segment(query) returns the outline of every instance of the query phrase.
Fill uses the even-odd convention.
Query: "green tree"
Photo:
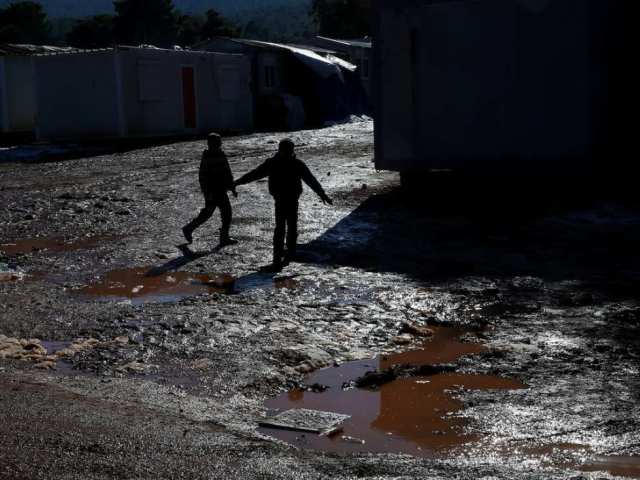
[[[98,15],[85,19],[76,21],[70,32],[66,36],[66,41],[68,45],[78,48],[102,48],[111,46],[115,43],[114,34],[114,17],[111,15]]]
[[[223,17],[216,11],[210,8],[206,13],[206,19],[202,31],[202,38],[212,38],[217,36],[230,37],[234,37],[239,35],[239,29]]]
[[[25,43],[42,44],[47,42],[50,38],[51,27],[48,21],[47,16],[40,4],[32,1],[22,1],[9,4],[6,8],[0,9],[0,42],[11,43]]]
[[[202,38],[202,32],[204,25],[204,20],[201,16],[183,15],[178,15],[178,24],[177,43],[182,46],[190,46],[199,42]]]
[[[312,14],[317,24],[320,35],[344,39],[364,37],[370,34],[371,0],[312,0]]]
[[[132,45],[149,44],[165,47],[175,44],[178,31],[178,15],[175,10],[172,0],[115,0],[114,5],[116,15],[114,23],[116,40],[120,43]]]

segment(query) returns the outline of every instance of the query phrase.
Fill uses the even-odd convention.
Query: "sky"
[[[187,13],[201,13],[210,8],[216,9],[222,13],[229,15],[250,9],[268,6],[278,6],[284,4],[291,4],[310,3],[310,0],[173,0],[176,7]],[[103,13],[113,12],[113,0],[36,0],[44,6],[47,12],[52,18],[69,17],[81,17]],[[17,0],[0,0],[0,6],[4,6]]]

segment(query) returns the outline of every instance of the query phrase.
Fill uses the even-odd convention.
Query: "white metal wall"
[[[8,56],[0,58],[0,130],[6,133],[17,132],[28,132],[33,131],[35,124],[36,109],[35,100],[35,88],[31,57],[27,56]]]
[[[197,125],[195,131],[201,133],[214,129],[244,131],[253,127],[252,108],[252,96],[250,88],[250,66],[247,58],[239,55],[213,54],[202,52],[176,52],[132,49],[120,52],[126,130],[128,135],[167,135],[187,133],[194,131],[185,127],[182,76],[182,67],[194,68]]]
[[[460,168],[481,169],[496,165],[534,171],[580,161],[591,156],[590,121],[591,88],[593,76],[589,62],[589,3],[584,0],[517,0],[429,2],[377,0],[375,53],[376,163],[378,168],[393,170]]]
[[[246,57],[239,55],[213,54],[204,52],[188,52],[148,49],[124,49],[115,51],[77,53],[35,57],[35,65],[38,114],[37,135],[41,139],[120,137],[181,135],[187,133],[203,133],[211,130],[232,131],[246,131],[253,127],[253,101],[250,86],[250,63]],[[196,129],[186,128],[183,97],[182,70],[184,66],[193,67],[195,78],[196,114]]]
[[[5,133],[8,131],[9,122],[8,113],[7,102],[8,104],[8,98],[6,86],[6,78],[5,71],[6,73],[5,58],[0,56],[0,132]]]
[[[17,132],[33,131],[35,124],[36,109],[35,100],[35,88],[32,61],[32,57],[24,56],[14,56],[6,58],[6,78],[8,97],[9,130]]]
[[[97,53],[61,54],[34,57],[34,67],[36,79],[37,105],[37,136],[41,139],[50,139],[71,138],[75,139],[109,137],[119,136],[119,121],[117,95],[117,86],[113,53],[108,51]]]

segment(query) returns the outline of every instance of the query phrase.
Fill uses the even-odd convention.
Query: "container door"
[[[197,129],[196,112],[196,99],[195,84],[194,67],[183,67],[182,70],[183,97],[184,113],[184,121],[186,129]]]

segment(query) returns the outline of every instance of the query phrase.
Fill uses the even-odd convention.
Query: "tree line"
[[[172,0],[116,0],[114,5],[115,14],[105,14],[74,20],[62,37],[53,32],[52,23],[41,4],[33,1],[17,1],[0,10],[0,43],[63,44],[79,48],[101,48],[119,44],[137,45],[148,44],[164,47],[176,45],[192,45],[202,40],[216,36],[236,36],[240,33],[239,28],[211,8],[203,15],[185,15],[174,7]]]
[[[371,35],[371,18],[372,0],[313,0],[311,8],[319,33],[324,36],[341,39],[356,39]]]
[[[358,38],[369,34],[370,0],[312,0],[308,9],[287,10],[283,7],[270,11],[266,9],[259,13],[259,17],[249,20],[243,25],[223,17],[219,12],[210,9],[202,15],[185,14],[174,7],[173,0],[114,0],[114,14],[103,14],[76,20],[51,21],[40,3],[30,0],[15,2],[0,10],[0,43],[19,43],[68,45],[79,48],[103,48],[118,44],[138,45],[146,43],[166,48],[175,45],[190,46],[208,38],[219,36],[233,37],[242,35],[253,38],[276,41],[298,41],[317,34],[339,38]]]

